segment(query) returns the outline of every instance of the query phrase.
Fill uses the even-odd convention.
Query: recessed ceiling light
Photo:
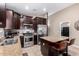
[[[43,11],[46,12],[46,8],[43,8]]]
[[[29,8],[29,6],[26,6],[25,9],[28,10]]]

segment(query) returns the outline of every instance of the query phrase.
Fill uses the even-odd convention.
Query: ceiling
[[[54,13],[59,11],[73,4],[74,3],[6,3],[6,8],[14,10],[14,11],[24,15],[35,16],[44,16],[48,11],[48,15],[54,14]],[[46,8],[46,11],[43,11],[44,8]],[[28,6],[28,8],[26,10],[25,7]]]

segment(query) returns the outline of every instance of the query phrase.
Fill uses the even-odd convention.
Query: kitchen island
[[[41,51],[44,56],[48,56],[55,55],[53,56],[57,55],[53,53],[52,54],[50,50],[52,46],[55,46],[55,43],[63,40],[68,39],[68,37],[59,37],[51,36],[48,36],[44,37],[40,37],[41,45]]]

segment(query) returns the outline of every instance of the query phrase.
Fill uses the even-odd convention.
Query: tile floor
[[[23,53],[28,56],[43,56],[41,53],[40,49],[40,45],[33,45],[32,47],[24,48],[22,48],[22,53]],[[79,56],[79,48],[73,47],[75,46],[70,46],[68,49],[68,54],[70,54],[72,56]]]
[[[42,56],[40,49],[40,46],[38,45],[33,45],[32,47],[24,48],[22,48],[22,53],[23,53],[29,56]]]

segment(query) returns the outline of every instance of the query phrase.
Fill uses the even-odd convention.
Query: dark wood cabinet
[[[5,28],[6,24],[6,14],[5,7],[5,3],[0,3],[0,28]]]
[[[6,27],[4,28],[8,29],[12,29],[12,24],[13,12],[12,10],[6,10]]]
[[[13,29],[20,29],[20,14],[19,14],[15,12],[14,11],[13,17],[13,21],[12,19],[13,26],[12,24]]]
[[[20,29],[20,15],[17,13],[11,10],[6,10],[6,29]]]
[[[23,22],[23,23],[28,24],[33,24],[33,20],[31,16],[26,16],[24,21]]]
[[[37,17],[33,20],[35,20],[37,24],[41,24],[46,25],[47,21],[46,23],[46,18]]]

